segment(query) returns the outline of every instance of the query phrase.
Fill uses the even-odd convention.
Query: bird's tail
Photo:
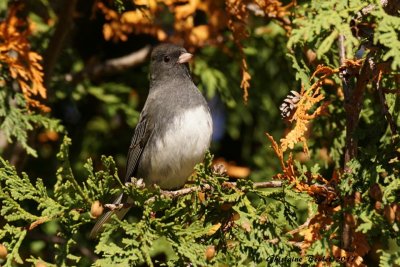
[[[129,210],[131,208],[121,208],[123,209],[116,210],[112,210],[107,212],[100,217],[93,228],[92,229],[89,237],[93,240],[102,229],[104,224],[108,222],[111,218],[113,214],[117,214],[115,215],[120,219],[122,219],[126,214]],[[112,203],[115,204],[121,204],[123,196],[123,194],[122,194]]]

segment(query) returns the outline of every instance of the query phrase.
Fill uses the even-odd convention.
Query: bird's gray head
[[[184,48],[176,45],[170,44],[161,44],[153,49],[151,55],[150,72],[150,76],[151,83],[158,82],[163,83],[169,80],[177,79],[175,78],[180,77],[188,77],[190,80],[190,74],[189,70],[188,61],[192,58],[192,54],[188,53]]]

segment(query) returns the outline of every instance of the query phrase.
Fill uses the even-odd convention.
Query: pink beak
[[[181,54],[178,59],[177,63],[181,64],[184,63],[186,63],[194,56],[190,53],[186,52],[186,53]]]

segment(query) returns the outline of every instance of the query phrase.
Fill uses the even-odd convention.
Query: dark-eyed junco
[[[183,48],[172,44],[163,44],[156,47],[151,53],[150,74],[150,87],[149,94],[137,125],[128,151],[125,182],[130,182],[131,177],[142,178],[147,187],[156,184],[162,189],[174,189],[183,186],[193,171],[195,165],[203,160],[206,151],[209,147],[212,133],[212,121],[208,104],[191,79],[188,62],[193,56]],[[103,215],[97,222],[90,235],[94,237],[101,228],[111,217],[114,213],[121,219],[129,210],[125,208],[120,210],[110,211]],[[113,202],[117,204],[130,201],[126,196],[121,195]]]

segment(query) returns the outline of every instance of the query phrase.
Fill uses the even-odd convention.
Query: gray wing
[[[125,178],[125,182],[129,182],[131,177],[135,176],[140,157],[154,128],[149,117],[142,116],[138,124],[135,129],[129,149],[127,157],[127,161]],[[98,233],[102,229],[103,225],[109,221],[114,213],[121,220],[129,210],[131,208],[123,208],[119,210],[112,210],[107,212],[100,217],[93,228],[90,234],[90,238],[95,238]],[[112,204],[119,204],[128,201],[125,196],[122,193]]]
[[[142,116],[137,126],[136,126],[134,134],[132,138],[127,157],[126,170],[124,182],[130,182],[131,177],[135,176],[137,171],[138,164],[142,153],[153,130],[153,126],[149,117]]]

